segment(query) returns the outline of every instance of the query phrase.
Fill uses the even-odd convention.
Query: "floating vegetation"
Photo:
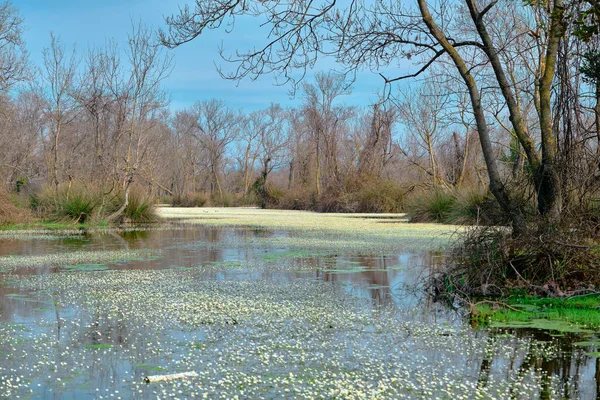
[[[389,306],[374,308],[368,299],[348,295],[343,287],[323,282],[300,280],[281,282],[269,280],[207,280],[199,270],[164,270],[92,272],[25,277],[20,283],[20,289],[56,296],[57,310],[70,316],[61,320],[61,341],[56,338],[57,320],[52,309],[41,322],[39,331],[30,331],[14,326],[0,326],[0,350],[8,359],[0,365],[0,394],[40,397],[48,385],[91,397],[142,397],[279,398],[445,398],[507,398],[515,391],[524,397],[540,396],[540,379],[548,379],[550,390],[558,396],[560,381],[535,370],[519,372],[508,367],[515,356],[548,359],[557,355],[556,345],[508,336],[495,338],[462,327],[408,320]],[[494,369],[483,386],[472,366],[475,359],[494,358]],[[167,375],[191,373],[176,380],[143,384],[145,376],[167,370]],[[105,384],[95,371],[96,365],[110,365],[120,373]],[[89,388],[80,388],[88,380]]]
[[[64,266],[65,269],[71,271],[101,271],[106,270],[110,268],[108,265],[104,264],[77,264],[79,265]]]
[[[47,398],[56,395],[81,398],[345,398],[349,399],[422,398],[488,399],[521,398],[589,398],[595,395],[594,368],[597,345],[573,346],[565,353],[562,341],[595,343],[598,335],[582,332],[538,340],[522,329],[474,330],[462,319],[462,312],[421,303],[422,296],[398,301],[394,289],[399,283],[417,281],[425,263],[436,259],[429,246],[443,246],[451,234],[444,226],[412,239],[404,223],[382,224],[382,219],[351,215],[322,220],[324,214],[298,213],[286,227],[284,211],[271,222],[251,229],[233,217],[216,225],[179,224],[174,230],[153,234],[134,230],[126,239],[121,233],[82,243],[54,242],[35,249],[104,249],[53,254],[42,263],[41,256],[0,257],[9,269],[50,265],[58,268],[29,271],[8,277],[8,284],[0,287],[0,398]],[[567,376],[546,367],[567,352],[579,369],[560,368]],[[151,260],[161,255],[161,261],[108,270],[112,264],[136,259]],[[145,376],[177,376],[182,378],[144,384]],[[266,218],[255,210],[232,210],[233,215],[251,213],[246,219]],[[155,246],[162,250],[104,250],[123,247]],[[340,220],[347,224],[342,230],[332,226]]]
[[[473,319],[493,327],[503,327],[512,328],[516,327],[541,329],[562,332],[592,332],[600,330],[600,295],[589,295],[564,299],[556,298],[518,297],[509,298],[504,306],[500,303],[495,305],[487,302],[477,304],[473,312]]]
[[[158,213],[162,218],[173,219],[185,224],[198,224],[210,226],[243,227],[250,227],[294,231],[299,231],[302,235],[271,238],[248,238],[248,245],[252,245],[256,242],[261,242],[268,246],[273,242],[286,243],[293,249],[308,249],[313,250],[333,248],[362,251],[375,249],[381,252],[403,249],[405,251],[415,251],[432,250],[447,246],[455,233],[463,228],[456,226],[444,226],[436,224],[411,224],[397,220],[399,224],[380,224],[380,217],[396,218],[398,214],[341,214],[313,213],[302,211],[263,210],[248,208],[199,208],[195,209],[185,208],[159,208]]]
[[[0,240],[49,240],[65,238],[76,238],[84,235],[86,231],[75,229],[49,230],[47,229],[12,229],[10,230],[0,230]]]
[[[136,260],[146,260],[159,256],[160,252],[156,250],[117,250],[115,251],[85,251],[71,252],[56,254],[36,255],[4,256],[0,257],[0,269],[14,269],[26,267],[32,268],[43,267],[62,267],[76,269],[85,265],[112,263]]]

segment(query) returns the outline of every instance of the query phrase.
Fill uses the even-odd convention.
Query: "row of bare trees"
[[[365,2],[360,0],[336,1],[207,1],[197,0],[166,20],[168,28],[160,34],[164,45],[174,47],[188,43],[207,30],[234,23],[237,17],[254,18],[259,26],[268,26],[269,41],[250,50],[236,49],[234,57],[223,57],[237,65],[234,73],[223,76],[231,79],[254,78],[265,73],[274,73],[294,83],[321,57],[334,56],[346,74],[355,75],[357,71],[367,68],[379,73],[388,85],[411,78],[422,78],[425,82],[420,88],[407,91],[396,108],[409,136],[417,139],[411,154],[401,149],[408,160],[429,175],[434,184],[445,184],[432,145],[450,125],[455,128],[454,147],[463,151],[455,156],[457,161],[468,162],[475,141],[468,132],[476,131],[478,147],[485,163],[484,175],[490,190],[517,232],[524,229],[523,186],[537,204],[537,213],[551,225],[560,221],[573,197],[581,197],[576,188],[594,186],[598,144],[595,140],[600,125],[598,101],[598,40],[600,13],[597,1],[587,0],[417,0]],[[390,75],[402,60],[413,60],[414,73]],[[461,182],[469,169],[464,165],[454,171],[452,181]],[[507,157],[514,161],[511,175],[505,167]],[[413,107],[416,103],[426,105],[427,113]],[[566,168],[565,162],[576,163]]]
[[[316,199],[344,195],[367,185],[390,180],[410,191],[414,187],[450,188],[487,185],[517,231],[524,227],[524,200],[537,202],[537,214],[555,222],[582,197],[596,196],[600,146],[600,64],[595,9],[586,0],[516,1],[508,0],[463,0],[380,2],[351,1],[346,7],[330,0],[318,5],[300,0],[289,2],[198,1],[167,20],[169,29],[158,36],[169,48],[191,41],[206,29],[216,28],[230,18],[248,14],[273,27],[267,46],[247,53],[236,51],[239,69],[229,78],[253,77],[270,70],[294,81],[294,70],[309,68],[319,56],[335,55],[345,73],[319,73],[296,84],[298,105],[286,110],[275,103],[252,113],[233,109],[220,100],[205,100],[183,110],[171,110],[161,84],[172,68],[171,58],[154,41],[153,32],[135,23],[125,50],[113,43],[80,56],[52,35],[41,66],[28,64],[17,10],[6,2],[0,10],[0,19],[3,84],[0,169],[6,188],[50,186],[57,194],[60,187],[77,182],[99,186],[107,193],[124,193],[125,203],[133,185],[155,194],[176,195],[204,192],[219,198],[257,194],[263,206],[277,189]],[[346,106],[343,99],[351,91],[351,73],[366,67],[381,72],[386,89],[378,104],[362,108]],[[384,75],[402,58],[413,60],[415,73],[394,77]]]
[[[265,207],[276,190],[292,191],[295,196],[316,199],[359,189],[362,184],[384,181],[426,186],[440,185],[459,186],[465,181],[477,183],[467,171],[467,166],[482,167],[476,146],[468,142],[473,130],[467,120],[460,127],[438,107],[454,98],[451,86],[426,85],[395,96],[395,104],[388,102],[362,108],[346,106],[343,98],[352,91],[343,74],[317,73],[312,81],[306,81],[298,93],[298,107],[285,109],[275,103],[253,113],[234,109],[216,99],[200,101],[188,108],[174,111],[168,107],[168,95],[160,85],[172,68],[172,61],[163,47],[153,42],[153,33],[141,24],[134,24],[125,49],[110,41],[105,47],[89,49],[82,54],[78,48],[65,46],[56,35],[51,34],[40,66],[29,64],[20,29],[21,20],[15,9],[5,2],[3,18],[14,22],[5,29],[14,30],[4,49],[4,59],[12,59],[16,66],[4,69],[10,72],[1,102],[3,116],[0,120],[0,170],[4,189],[14,191],[50,191],[55,195],[84,187],[98,189],[107,197],[122,196],[124,202],[112,218],[116,218],[126,206],[131,189],[136,187],[156,196],[181,196],[201,192],[218,200],[230,197],[252,197]],[[451,104],[464,114],[469,112],[458,100]]]

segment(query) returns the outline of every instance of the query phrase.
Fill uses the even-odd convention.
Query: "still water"
[[[432,302],[421,288],[429,269],[441,263],[443,255],[432,251],[403,251],[389,252],[323,248],[318,251],[304,250],[293,245],[304,233],[295,231],[189,225],[174,225],[122,231],[78,232],[66,234],[0,237],[0,398],[70,399],[75,398],[350,398],[600,398],[600,359],[589,354],[599,350],[596,332],[569,334],[524,329],[492,330],[471,326],[463,311]],[[144,384],[144,377],[194,371],[200,376],[191,379]],[[72,258],[48,257],[73,254]]]

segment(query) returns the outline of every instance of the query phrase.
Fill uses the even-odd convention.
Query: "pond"
[[[486,398],[560,398],[585,399],[600,398],[600,368],[597,333],[592,331],[566,333],[527,329],[488,329],[472,326],[463,310],[433,302],[423,291],[424,277],[443,262],[444,249],[458,228],[408,224],[397,215],[340,215],[236,209],[162,209],[161,214],[170,221],[157,225],[116,230],[87,230],[0,232],[0,398],[214,398]],[[195,377],[145,384],[145,376],[195,372]]]

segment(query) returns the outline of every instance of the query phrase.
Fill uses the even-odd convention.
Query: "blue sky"
[[[42,49],[48,46],[50,31],[60,36],[65,45],[70,46],[75,43],[80,54],[84,53],[87,47],[102,46],[108,38],[124,43],[131,28],[131,19],[139,20],[153,27],[164,26],[163,16],[177,12],[178,6],[194,0],[12,0],[25,21],[25,39],[34,64],[41,65]],[[254,24],[238,25],[233,34],[226,34],[223,30],[210,32],[185,45],[173,50],[175,64],[174,73],[163,83],[171,98],[171,108],[178,109],[192,105],[195,101],[213,98],[224,100],[231,106],[251,110],[266,108],[270,102],[278,102],[284,106],[290,106],[300,101],[300,96],[290,100],[289,87],[274,86],[274,76],[265,76],[256,81],[245,80],[238,83],[221,79],[216,70],[215,63],[227,67],[218,54],[218,47],[222,42],[227,50],[243,49],[256,40],[260,40],[260,32]],[[370,72],[359,73],[351,95],[345,97],[344,102],[351,105],[367,105],[376,101],[378,92],[384,87],[381,78]],[[324,59],[314,71],[335,68],[334,61]]]

